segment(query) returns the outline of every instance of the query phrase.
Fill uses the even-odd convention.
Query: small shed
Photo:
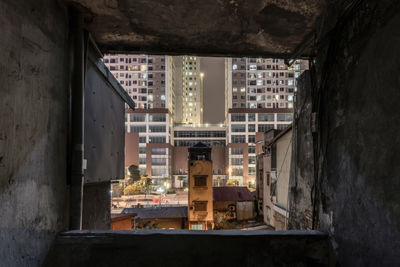
[[[132,228],[132,218],[136,216],[138,214],[134,213],[129,213],[131,214],[112,214],[111,217],[111,230],[131,230]]]
[[[161,206],[161,207],[132,208],[124,208],[121,214],[130,214],[134,213],[138,215],[134,219],[134,229],[187,229],[188,210],[188,206],[172,206],[166,207]]]
[[[255,198],[251,191],[246,187],[242,187],[227,186],[223,187],[213,187],[214,216],[217,214],[229,220],[243,220],[250,219],[255,217],[254,206],[254,202]]]

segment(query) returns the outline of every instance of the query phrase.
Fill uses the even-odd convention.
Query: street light
[[[228,169],[229,179],[231,179],[232,173],[232,169],[230,166]]]

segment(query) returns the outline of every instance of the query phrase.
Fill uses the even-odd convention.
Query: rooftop
[[[283,130],[271,140],[268,144],[268,146],[269,146],[275,143],[282,137],[292,130],[293,124],[290,124],[288,127]]]
[[[175,129],[180,128],[183,130],[209,130],[209,128],[221,128],[217,130],[225,130],[227,126],[222,123],[218,124],[207,124],[209,123],[201,124],[184,124],[178,123],[173,125]],[[180,130],[182,130],[181,129],[177,129]],[[187,128],[189,129],[184,129]]]
[[[246,187],[238,187],[228,186],[226,187],[213,187],[213,200],[216,201],[253,201],[254,197],[250,190]]]
[[[159,218],[157,219],[174,218],[187,218],[188,207],[186,206],[172,207],[164,207],[160,206],[162,207],[139,208],[126,208],[122,210],[121,214],[128,214],[135,213],[137,214],[136,219],[154,219]]]

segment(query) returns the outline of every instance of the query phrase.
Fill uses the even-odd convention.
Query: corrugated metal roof
[[[254,199],[253,195],[252,195],[250,190],[246,187],[245,187],[226,186],[228,187],[213,187],[213,200],[216,201],[253,201]]]
[[[174,207],[164,207],[160,206],[162,207],[140,208],[126,208],[120,213],[123,214],[137,213],[136,219],[146,219],[167,218],[187,218],[188,216],[188,207],[186,206]]]

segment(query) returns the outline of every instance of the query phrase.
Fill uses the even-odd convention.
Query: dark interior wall
[[[209,266],[228,266],[233,267],[254,266],[280,266],[284,267],[323,266],[336,266],[328,236],[315,231],[310,232],[296,231],[250,231],[228,230],[220,231],[158,230],[140,231],[84,231],[80,232],[74,231],[63,233],[58,236],[47,257],[44,266],[48,267],[117,266],[143,266],[147,267],[184,266],[198,267]],[[159,248],[155,256],[154,247]]]
[[[0,266],[39,266],[46,255],[51,242],[57,232],[66,228],[66,165],[68,62],[68,21],[67,10],[59,6],[57,1],[7,1],[0,1],[0,30],[1,34],[0,49],[0,201],[1,212],[0,217]]]
[[[314,177],[314,170],[313,139],[311,127],[312,101],[311,78],[310,71],[306,70],[298,80],[296,99],[293,131],[291,169],[289,184],[289,210],[288,229],[312,229],[312,217],[313,207],[311,195],[313,191]]]
[[[107,230],[111,229],[111,216],[110,211],[111,195],[110,191],[111,185],[109,181],[93,183],[85,183],[83,191],[83,208],[82,225],[82,229],[86,229]]]
[[[340,263],[345,266],[396,266],[400,261],[400,193],[400,123],[399,101],[400,95],[400,3],[396,1],[360,1],[360,4],[339,21],[324,43],[320,46],[316,60],[318,84],[320,90],[319,129],[320,140],[319,153],[320,170],[319,219],[321,229],[330,231],[337,243]],[[327,24],[323,24],[319,30],[325,36],[330,28]],[[331,19],[329,12],[324,21]]]

